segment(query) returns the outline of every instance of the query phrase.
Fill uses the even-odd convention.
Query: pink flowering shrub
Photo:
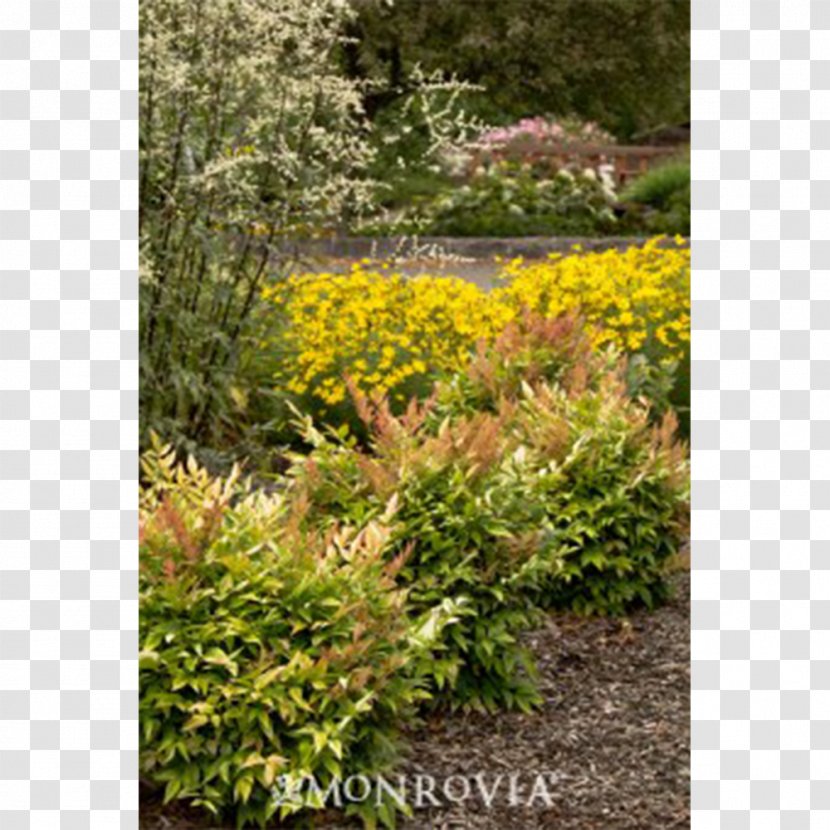
[[[614,143],[613,137],[593,122],[582,122],[572,119],[555,120],[539,116],[523,119],[512,125],[490,129],[481,134],[475,145],[486,148],[504,148],[517,144],[574,144],[578,143],[593,144],[609,144]]]

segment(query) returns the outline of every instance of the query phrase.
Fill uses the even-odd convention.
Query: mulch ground
[[[456,828],[485,828],[495,830],[672,830],[689,827],[689,576],[686,572],[676,578],[676,599],[653,613],[636,613],[626,620],[588,620],[565,616],[551,616],[544,627],[527,636],[539,664],[543,706],[531,714],[455,714],[433,719],[411,737],[409,756],[401,772],[410,776],[429,775],[437,781],[435,793],[442,805],[416,810],[414,817],[401,823],[402,830],[450,830]],[[181,830],[217,826],[165,812],[147,803],[142,808],[141,830]],[[443,782],[456,800],[464,793],[460,776],[470,780],[478,775],[492,798],[488,807],[479,785],[473,781],[468,798],[454,802],[443,797]],[[546,775],[541,789],[532,790],[537,772]],[[326,825],[327,830],[338,830],[342,825]]]
[[[500,771],[506,778],[515,773],[526,794],[516,800],[533,806],[509,806],[505,784],[488,809],[480,797],[426,812],[403,824],[407,830],[438,830],[442,828],[549,828],[559,830],[667,830],[689,826],[689,580],[687,572],[677,578],[676,599],[652,614],[637,613],[626,621],[549,617],[546,626],[528,637],[539,664],[544,706],[532,714],[453,716],[437,722],[414,738],[408,772],[441,776],[484,774],[490,778],[489,790]],[[542,798],[530,799],[533,773],[548,773],[549,807]]]

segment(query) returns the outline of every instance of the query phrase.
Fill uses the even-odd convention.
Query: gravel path
[[[411,777],[431,775],[436,781],[434,793],[441,806],[426,806],[400,825],[403,830],[448,830],[456,828],[486,828],[494,830],[669,830],[689,827],[689,577],[686,572],[676,578],[677,598],[654,613],[638,613],[626,620],[589,620],[552,615],[544,626],[527,637],[539,663],[544,705],[532,714],[454,715],[434,718],[411,737],[411,748],[402,771]],[[163,830],[217,827],[148,809],[142,813],[142,830]],[[466,786],[461,778],[470,780],[470,795],[462,800]],[[534,791],[535,772],[546,776]],[[488,808],[480,787],[492,795]],[[326,824],[326,830],[341,830],[341,824]],[[456,801],[444,798],[445,788]]]

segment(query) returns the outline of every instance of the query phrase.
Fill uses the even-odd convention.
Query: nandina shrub
[[[531,497],[543,506],[547,531],[546,550],[553,564],[537,601],[544,606],[565,607],[585,613],[624,613],[636,604],[655,605],[667,595],[666,571],[688,534],[688,468],[685,448],[675,437],[676,420],[670,412],[655,425],[645,401],[631,399],[626,386],[629,373],[627,362],[613,353],[592,349],[574,319],[543,321],[528,316],[521,326],[514,325],[489,348],[483,348],[466,372],[437,387],[433,418],[452,417],[478,408],[511,407],[513,413],[503,426],[527,452],[526,461],[534,470],[536,489]]]
[[[235,820],[238,825],[264,824],[274,815],[323,809],[323,798],[312,791],[279,807],[271,791],[280,782],[311,775],[323,793],[334,779],[382,773],[395,758],[397,736],[426,694],[411,666],[422,649],[429,649],[443,622],[439,611],[417,616],[405,611],[406,593],[394,582],[403,559],[385,560],[386,530],[374,523],[357,533],[334,527],[324,539],[300,530],[301,515],[288,512],[281,498],[254,493],[234,475],[220,481],[193,465],[178,468],[170,451],[157,447],[144,458],[148,484],[141,503],[140,638],[141,776],[164,791],[165,800],[180,799]],[[397,801],[390,795],[380,806],[368,801],[353,808],[371,822],[378,818],[391,826]]]
[[[524,387],[542,382],[559,384],[565,388],[596,386],[600,379],[619,365],[619,355],[612,350],[598,350],[594,348],[580,319],[574,314],[551,318],[525,311],[516,319],[508,323],[500,334],[491,342],[479,339],[474,357],[465,368],[443,378],[435,390],[436,405],[429,415],[434,420],[448,416],[469,415],[481,411],[496,412],[505,400],[514,401],[520,396]]]
[[[653,607],[668,597],[669,587],[666,578],[688,533],[688,468],[685,449],[675,438],[676,419],[669,413],[658,427],[650,423],[647,410],[628,399],[620,380],[610,375],[602,388],[574,394],[547,385],[525,390],[514,425],[538,466],[536,498],[546,507],[547,546],[556,565],[537,600],[544,606],[567,608],[581,613],[622,614],[639,605]]]
[[[292,472],[294,497],[307,504],[312,522],[365,522],[384,511],[391,498],[396,506],[391,552],[407,556],[396,577],[408,590],[408,607],[416,617],[448,598],[457,604],[457,622],[445,628],[441,646],[419,664],[419,671],[429,680],[431,687],[454,706],[494,709],[502,704],[526,709],[539,700],[533,683],[534,665],[516,635],[532,623],[537,615],[530,598],[543,564],[538,556],[543,504],[528,497],[534,484],[504,426],[510,412],[480,414],[445,422],[433,430],[427,428],[431,405],[412,404],[404,416],[394,417],[383,399],[370,404],[358,397],[358,408],[369,426],[370,448],[362,449],[305,425],[306,436],[316,447],[308,457],[297,456]]]
[[[422,668],[437,688],[447,687],[454,704],[489,706],[531,702],[532,696],[523,679],[533,668],[515,641],[515,633],[533,622],[538,607],[566,608],[584,613],[623,613],[640,604],[653,606],[667,595],[667,573],[686,534],[688,487],[685,448],[675,440],[671,416],[654,428],[647,405],[628,396],[625,385],[626,362],[612,353],[591,349],[574,320],[544,321],[529,319],[511,328],[489,348],[483,348],[465,373],[438,384],[433,398],[421,406],[414,402],[403,416],[394,417],[384,399],[355,398],[371,437],[367,449],[305,425],[305,437],[315,448],[308,457],[295,457],[293,496],[308,504],[310,520],[362,523],[383,512],[390,498],[398,501],[392,550],[411,552],[397,578],[410,588],[410,601],[417,610],[447,596],[463,603],[467,612],[444,632],[445,649]]]

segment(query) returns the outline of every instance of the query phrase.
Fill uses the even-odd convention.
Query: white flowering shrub
[[[142,0],[140,7],[140,93],[141,407],[143,436],[152,428],[181,443],[202,444],[233,440],[249,403],[249,389],[240,377],[240,366],[263,285],[279,269],[287,238],[337,226],[368,209],[377,186],[369,174],[379,146],[394,143],[395,137],[379,136],[363,110],[364,83],[345,77],[339,59],[352,9],[345,0]],[[433,90],[439,90],[446,102],[446,84],[424,77],[413,88],[420,103],[409,107],[432,137],[435,152],[453,137],[452,107],[427,105]]]
[[[553,175],[516,162],[501,162],[477,168],[465,183],[452,182],[431,199],[421,201],[399,211],[365,222],[362,231],[368,235],[407,234],[429,236],[460,236],[503,237],[540,235],[547,236],[593,236],[613,233],[618,227],[614,212],[616,196],[612,177],[607,169],[596,171],[591,168],[573,171],[563,167]]]

